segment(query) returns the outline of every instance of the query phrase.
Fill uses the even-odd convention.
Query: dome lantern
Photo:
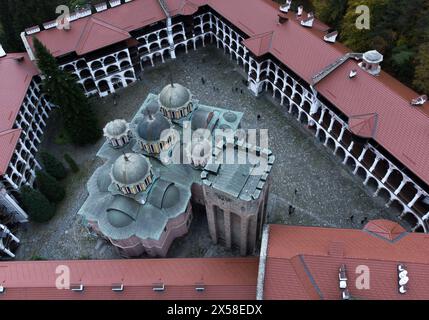
[[[144,116],[137,124],[134,130],[134,135],[136,138],[141,149],[150,154],[159,154],[163,151],[168,150],[174,143],[176,141],[173,130],[171,130],[171,124],[169,120],[159,112],[159,103],[154,101],[147,106],[143,111]]]
[[[123,194],[135,194],[147,190],[153,180],[153,175],[150,162],[142,155],[134,153],[129,153],[121,156],[114,163],[111,170],[111,177],[114,183]]]
[[[176,83],[172,83],[163,88],[163,89],[159,95],[158,99],[161,110],[163,114],[167,117],[172,120],[178,120],[185,117],[193,111],[193,107],[192,96],[190,90],[179,84]]]
[[[109,144],[114,148],[120,148],[126,145],[130,142],[130,130],[129,125],[126,121],[121,119],[117,119],[108,123],[103,130],[104,135]]]

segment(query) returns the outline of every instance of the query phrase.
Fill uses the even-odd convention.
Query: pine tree
[[[28,213],[31,220],[37,222],[41,223],[49,221],[55,214],[55,206],[51,204],[43,194],[38,191],[31,188],[27,186],[21,187],[21,201],[24,208]]]
[[[95,114],[91,105],[80,87],[76,82],[67,72],[60,69],[55,59],[48,50],[37,38],[33,38],[37,61],[38,66],[45,78],[43,82],[43,90],[48,96],[51,102],[52,102],[60,107],[60,112],[64,125],[66,131],[72,142],[79,145],[83,145],[96,142],[100,138],[101,134]]]
[[[57,180],[50,175],[42,171],[38,171],[36,174],[36,185],[38,190],[52,203],[58,203],[65,198],[65,191],[63,187],[57,182]]]
[[[43,166],[46,172],[50,175],[58,180],[64,179],[66,177],[67,173],[66,169],[62,163],[56,158],[52,155],[46,152],[40,152],[39,155],[40,158]]]

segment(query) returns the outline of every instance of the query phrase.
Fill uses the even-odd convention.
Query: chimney
[[[357,73],[357,70],[354,69],[350,71],[349,78],[351,79],[355,77],[356,77]]]
[[[334,31],[329,33],[324,36],[324,39],[326,42],[335,43],[339,33],[337,32],[339,31]]]
[[[281,13],[279,14],[278,15],[278,22],[279,24],[283,24],[288,21],[288,18],[286,14]]]
[[[380,64],[383,60],[383,55],[378,52],[379,51],[373,50],[367,52],[363,54],[363,60],[359,65],[362,69],[375,76],[379,75],[381,71],[381,67]]]
[[[300,5],[297,10],[297,15],[300,16],[302,15],[304,8],[302,5]]]
[[[289,13],[287,12],[289,11],[291,6],[292,0],[286,0],[285,4],[281,5],[280,7],[280,11],[285,13]]]
[[[417,98],[412,100],[411,103],[412,106],[421,106],[427,102],[428,100],[428,96],[426,95],[422,95]],[[428,202],[429,204],[429,201]]]
[[[0,45],[0,58],[5,57],[7,55],[1,44]]]
[[[311,28],[313,25],[314,21],[315,17],[314,19],[314,15],[311,11],[310,14],[309,12],[306,19],[301,21],[301,25],[307,27]]]

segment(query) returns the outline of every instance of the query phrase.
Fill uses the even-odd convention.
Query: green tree
[[[51,176],[59,180],[63,179],[67,176],[67,172],[66,169],[62,163],[56,158],[52,155],[46,152],[40,152],[39,155],[40,158],[43,166],[46,172]]]
[[[64,158],[72,172],[77,173],[79,171],[79,167],[75,161],[68,153],[64,154]]]
[[[101,131],[99,127],[98,122],[92,107],[87,98],[84,94],[81,87],[77,83],[67,72],[60,70],[55,59],[48,50],[37,38],[33,38],[37,61],[38,66],[45,77],[43,84],[43,90],[49,97],[51,102],[59,106],[61,115],[66,131],[72,142],[79,145],[83,145],[96,142],[101,137]]]
[[[40,223],[46,222],[50,220],[55,214],[55,206],[48,201],[48,200],[42,193],[27,186],[21,187],[21,201],[24,208],[27,212],[31,220]]]
[[[63,187],[57,182],[57,180],[48,174],[42,171],[38,171],[36,174],[36,185],[38,190],[52,203],[58,203],[65,198],[65,191]]]
[[[416,59],[416,63],[415,74],[413,83],[416,88],[419,92],[429,94],[429,42],[422,44],[417,55]]]
[[[24,31],[25,29],[34,25],[39,25],[47,21],[55,19],[57,15],[56,15],[55,10],[58,5],[64,4],[64,0],[0,0],[0,23],[3,27],[5,33],[3,37],[5,49],[9,51],[16,51],[25,50],[20,38],[20,33]]]
[[[316,14],[319,19],[324,22],[332,28],[338,30],[341,25],[343,17],[346,14],[348,1],[346,0],[313,0],[312,3]]]

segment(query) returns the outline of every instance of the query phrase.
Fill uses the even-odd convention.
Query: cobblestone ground
[[[348,228],[362,228],[361,220],[381,217],[396,220],[396,214],[385,208],[381,199],[370,196],[363,187],[361,180],[354,176],[309,133],[280,107],[266,97],[254,98],[243,84],[243,78],[237,66],[219,51],[212,46],[179,57],[176,61],[166,63],[145,71],[143,75],[143,80],[119,92],[115,102],[113,97],[93,100],[103,125],[109,121],[118,118],[130,120],[150,92],[157,93],[168,83],[171,73],[175,81],[188,87],[202,103],[244,112],[243,128],[252,128],[269,129],[269,139],[270,147],[276,155],[276,162],[272,173],[273,179],[269,207],[269,219],[271,223],[277,223]],[[68,145],[58,145],[53,142],[57,132],[56,121],[51,121],[43,143],[44,148],[62,157],[65,152],[70,153],[80,165],[81,171],[77,174],[71,174],[64,182],[67,188],[67,198],[59,205],[56,217],[49,224],[39,225],[31,223],[19,233],[23,243],[17,254],[17,258],[25,260],[38,258],[53,259],[102,259],[119,258],[112,247],[88,234],[76,213],[86,198],[87,194],[85,186],[86,182],[100,161],[95,156],[103,141],[89,147],[79,148]],[[177,257],[226,256],[234,254],[212,244],[209,239],[206,221],[197,215],[189,235],[175,242],[169,255]],[[296,208],[295,214],[289,215],[289,204]],[[261,115],[261,120],[257,119],[257,114]]]

